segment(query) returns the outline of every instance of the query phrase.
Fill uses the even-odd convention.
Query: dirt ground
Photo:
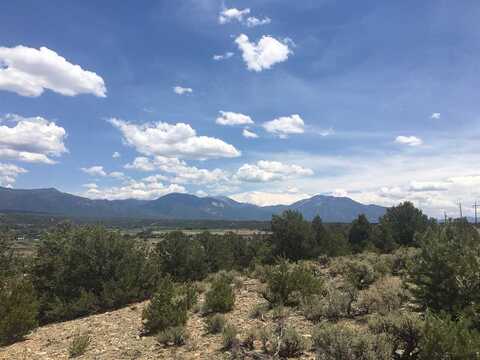
[[[222,336],[209,334],[205,331],[205,318],[199,313],[191,313],[186,328],[190,336],[186,345],[179,347],[166,347],[159,345],[154,337],[140,337],[142,325],[141,314],[147,302],[142,302],[118,310],[61,323],[53,324],[41,327],[34,331],[21,342],[0,349],[0,359],[4,360],[45,360],[49,359],[54,360],[69,359],[68,349],[73,337],[79,333],[89,332],[92,341],[85,354],[76,359],[104,359],[109,360],[132,359],[226,359],[229,354],[222,350]],[[254,329],[258,330],[274,322],[269,314],[263,319],[253,319],[250,315],[254,307],[265,302],[259,293],[260,283],[256,280],[247,278],[243,282],[243,286],[236,290],[236,300],[234,310],[226,315],[227,320],[238,328],[240,338],[244,337],[249,330]],[[286,322],[293,327],[306,338],[310,337],[312,326],[302,315],[290,309]],[[255,352],[267,359],[261,352],[261,343],[255,342]],[[300,358],[305,359],[314,359],[314,353],[307,352]]]

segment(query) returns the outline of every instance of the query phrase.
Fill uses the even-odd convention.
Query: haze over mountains
[[[15,211],[43,213],[75,217],[86,217],[113,218],[117,217],[140,218],[211,220],[269,220],[273,214],[278,214],[287,209],[299,210],[308,220],[319,214],[324,222],[350,222],[360,214],[365,214],[370,221],[375,222],[385,213],[385,208],[377,205],[364,205],[346,197],[338,197],[319,195],[288,205],[267,206],[262,207],[251,204],[241,203],[226,197],[198,197],[194,195],[177,193],[168,194],[155,200],[94,200],[61,192],[54,188],[25,190],[0,187],[0,211]]]

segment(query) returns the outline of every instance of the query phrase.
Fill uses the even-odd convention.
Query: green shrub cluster
[[[176,346],[180,346],[185,345],[188,339],[188,334],[183,326],[173,326],[175,327],[170,327],[164,330],[159,332],[156,338],[159,344],[166,346],[170,346],[171,345]]]
[[[317,354],[317,359],[322,360],[368,360],[372,359],[379,360],[391,360],[393,352],[391,344],[387,336],[383,334],[375,335],[367,332],[352,328],[346,325],[324,323],[317,326],[312,334],[313,346]]]
[[[220,274],[213,280],[209,291],[206,292],[205,298],[204,311],[207,313],[217,312],[220,313],[224,313],[228,312],[232,310],[235,302],[235,294],[231,283],[231,279],[227,275]]]
[[[276,305],[280,304],[287,305],[298,305],[304,299],[319,293],[322,291],[323,280],[315,275],[313,270],[302,264],[291,264],[285,260],[280,260],[278,265],[269,268],[266,276],[267,280],[267,285],[266,289],[263,293],[264,298],[272,305]]]
[[[166,277],[159,282],[159,289],[154,295],[151,301],[144,310],[142,315],[144,331],[145,334],[154,334],[168,329],[172,327],[182,326],[186,323],[187,319],[188,300],[182,293],[182,288],[178,288],[174,282],[168,277]]]

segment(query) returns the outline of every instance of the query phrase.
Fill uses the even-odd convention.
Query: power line
[[[472,205],[474,209],[475,219],[475,225],[477,225],[477,208],[480,207],[480,204],[477,204],[477,201],[474,202],[476,203]]]

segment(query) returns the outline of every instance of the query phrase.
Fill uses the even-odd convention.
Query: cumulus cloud
[[[18,175],[22,174],[27,173],[27,170],[25,169],[12,164],[0,163],[0,186],[9,187],[11,187],[15,182]]]
[[[448,183],[444,182],[436,181],[414,181],[410,182],[409,190],[414,192],[435,191],[444,191],[448,190]]]
[[[242,34],[236,38],[235,41],[242,53],[243,59],[247,66],[248,70],[259,72],[266,69],[270,69],[275,64],[286,61],[292,52],[286,43],[278,40],[270,36],[264,36],[257,42],[259,43],[250,42],[248,36],[244,34]]]
[[[294,114],[288,117],[281,117],[270,121],[263,124],[263,126],[267,132],[275,134],[281,138],[285,138],[292,134],[300,134],[304,133],[304,127],[305,125],[303,120],[298,114]]]
[[[198,159],[221,158],[231,158],[240,156],[242,154],[235,147],[217,138],[202,136],[197,136],[196,132],[190,125],[183,123],[178,123],[174,125],[162,122],[148,123],[140,125],[134,124],[118,119],[110,119],[109,122],[115,127],[120,130],[123,136],[125,143],[133,147],[139,152],[145,155],[152,156],[159,156]]]
[[[244,128],[242,133],[243,137],[248,138],[258,138],[258,135],[257,134],[253,132],[248,129]]]
[[[100,76],[93,72],[82,69],[79,65],[72,64],[55,52],[45,47],[38,49],[21,46],[17,46],[12,48],[0,47],[0,90],[11,91],[23,96],[35,97],[39,96],[47,89],[68,96],[73,96],[81,94],[92,94],[99,97],[106,97],[106,89],[104,81]]]
[[[213,56],[213,60],[218,61],[226,60],[229,59],[234,56],[234,53],[232,52],[227,52],[224,54],[217,54]]]
[[[0,120],[0,158],[15,160],[24,162],[54,164],[56,162],[50,157],[58,157],[67,151],[64,142],[66,135],[65,129],[59,126],[54,122],[41,117],[35,117],[25,118],[18,115],[9,115]]]
[[[254,123],[251,118],[250,116],[239,113],[232,112],[220,111],[220,116],[217,117],[216,122],[217,124],[222,125],[234,126],[235,125],[247,125],[252,124]]]
[[[262,160],[254,164],[245,164],[239,168],[235,176],[238,180],[250,182],[264,182],[285,180],[297,177],[308,176],[313,175],[313,170],[296,165],[285,164],[277,161],[268,161]]]
[[[397,136],[395,140],[396,143],[411,146],[419,146],[423,144],[423,140],[415,136]]]
[[[109,173],[104,170],[103,166],[101,166],[95,165],[97,166],[93,166],[86,168],[81,168],[82,171],[91,176],[104,177],[110,177],[119,179],[125,177],[124,173],[116,171],[115,172],[111,172]]]
[[[157,156],[151,159],[144,157],[136,157],[133,162],[126,165],[124,168],[150,172],[157,171],[173,175],[169,180],[174,183],[185,184],[189,183],[194,184],[210,184],[222,182],[229,182],[229,177],[227,173],[222,170],[217,168],[212,170],[202,169],[192,166],[188,166],[185,161],[175,158],[170,158],[161,156]],[[168,178],[164,177],[164,181]]]
[[[173,89],[174,93],[178,94],[179,95],[187,94],[189,93],[193,93],[193,89],[191,88],[183,87],[179,86],[175,86]]]
[[[150,200],[158,198],[167,194],[176,192],[185,193],[186,189],[182,186],[175,184],[165,185],[154,178],[146,178],[141,180],[134,180],[130,179],[120,186],[100,188],[101,187],[88,187],[84,195],[90,198],[116,200],[131,199]]]
[[[119,152],[115,151],[112,155],[112,158],[116,159],[121,157],[121,154]]]
[[[289,205],[300,200],[306,199],[312,196],[304,193],[278,192],[252,191],[230,195],[229,197],[236,201],[246,203],[254,204],[260,206],[285,205]]]
[[[435,112],[436,113],[432,113],[431,118],[432,119],[437,119],[437,120],[441,118],[441,113]]]

